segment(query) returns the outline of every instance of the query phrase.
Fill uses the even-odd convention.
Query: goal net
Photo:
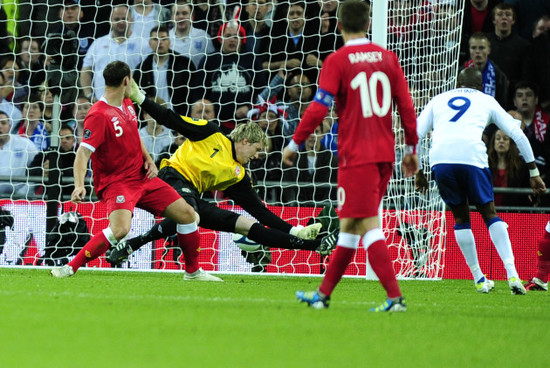
[[[343,43],[336,27],[336,11],[339,1],[314,1],[297,2],[257,0],[209,2],[137,1],[123,12],[114,4],[91,1],[37,1],[21,0],[17,7],[3,6],[7,22],[0,21],[0,90],[1,94],[0,121],[7,121],[1,133],[0,174],[0,265],[49,265],[66,263],[82,245],[83,238],[66,239],[65,233],[75,232],[80,218],[63,213],[78,212],[85,221],[85,232],[94,235],[107,226],[106,211],[93,192],[91,170],[87,178],[88,194],[86,203],[74,207],[69,201],[73,183],[71,169],[76,147],[82,138],[84,117],[93,102],[100,97],[101,84],[97,84],[105,62],[122,59],[131,65],[138,82],[150,97],[160,97],[168,107],[188,116],[211,118],[211,111],[224,129],[230,129],[232,124],[252,119],[265,128],[271,141],[266,154],[251,163],[249,169],[258,192],[270,210],[293,225],[308,225],[321,213],[329,223],[338,221],[326,214],[336,205],[337,131],[338,112],[333,109],[305,145],[312,155],[302,154],[295,169],[281,165],[281,149],[290,138],[301,113],[313,97],[322,60]],[[458,64],[458,50],[464,0],[389,0],[383,29],[372,27],[372,38],[383,32],[387,48],[398,53],[418,111],[433,96],[454,86]],[[382,222],[396,271],[400,277],[440,278],[443,272],[445,236],[445,210],[433,184],[429,194],[419,196],[414,190],[414,181],[401,177],[399,163],[403,153],[402,130],[396,113],[395,122],[397,164],[383,204]],[[255,252],[244,252],[233,243],[231,235],[201,228],[201,266],[206,270],[229,272],[253,272],[321,274],[331,259],[312,252],[262,248]],[[146,244],[121,267],[135,269],[181,269],[183,260],[172,239]],[[145,116],[140,116],[141,135],[155,160],[169,155],[182,139],[175,133],[162,129]],[[233,36],[219,31],[221,25],[235,18],[248,36],[234,59],[215,58]],[[151,54],[160,53],[165,39],[170,38],[170,47],[191,61],[186,64],[165,64],[163,70]],[[144,233],[159,219],[139,209],[134,212],[130,237]],[[370,274],[364,250],[360,249],[345,274],[362,276]],[[219,192],[207,192],[204,199],[246,216],[250,216]],[[301,28],[302,40],[289,38],[288,27]],[[189,102],[204,98],[214,103],[212,112],[207,104],[190,106]],[[104,257],[89,263],[87,267],[110,267]],[[153,38],[150,30],[157,25],[168,27],[168,37],[163,38],[162,27]],[[165,77],[174,78],[158,84],[157,78]],[[287,50],[288,44],[294,44],[296,54]],[[420,160],[426,163],[426,151],[422,151]],[[121,49],[131,39],[133,46]]]

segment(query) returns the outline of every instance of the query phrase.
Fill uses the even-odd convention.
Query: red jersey
[[[327,57],[322,68],[319,80],[319,89],[314,101],[307,109],[292,139],[300,145],[323,119],[333,96],[336,104],[338,116],[338,149],[340,167],[354,166],[378,162],[391,162],[395,161],[394,136],[392,126],[392,101],[396,103],[405,133],[405,142],[409,145],[416,145],[418,140],[416,129],[416,115],[413,104],[403,72],[395,54],[363,38],[349,41],[344,46]]]
[[[143,180],[146,175],[140,137],[138,131],[138,123],[132,100],[125,98],[120,108],[110,106],[106,101],[102,99],[93,105],[84,120],[84,134],[82,145],[93,151],[91,156],[94,179],[94,186],[100,198],[102,190],[112,183],[123,181]]]

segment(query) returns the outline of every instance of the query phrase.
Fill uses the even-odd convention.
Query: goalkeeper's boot
[[[192,273],[190,273],[184,272],[184,275],[183,280],[186,281],[206,281],[219,282],[223,282],[224,280],[220,278],[210,274],[206,272],[201,268],[198,269],[198,270]]]
[[[313,307],[315,309],[324,309],[329,308],[330,301],[330,297],[323,296],[317,291],[311,291],[307,292],[301,291],[297,291],[296,294],[297,299],[301,302],[306,302],[309,307]]]
[[[509,279],[508,280],[509,286],[512,294],[518,295],[522,295],[526,294],[526,290],[521,281],[518,277],[513,277]]]
[[[543,281],[536,277],[533,277],[530,282],[524,285],[526,290],[531,291],[548,291],[548,283],[543,282]]]
[[[58,278],[64,278],[69,277],[74,275],[74,271],[72,267],[68,265],[63,265],[65,266],[58,267],[54,267],[50,272],[51,276]]]
[[[493,290],[495,285],[494,281],[487,279],[484,275],[482,278],[475,283],[476,290],[481,293],[489,293],[489,291]]]
[[[334,230],[333,232],[323,237],[320,244],[315,251],[321,255],[323,256],[330,255],[337,245],[339,230]]]
[[[372,312],[404,312],[407,310],[407,306],[404,302],[404,298],[403,297],[399,297],[397,298],[388,298],[387,300],[377,307],[374,307],[369,310]]]
[[[324,206],[318,215],[314,220],[322,224],[322,231],[325,231],[329,233],[339,228],[339,219],[333,205],[329,204]]]
[[[130,245],[127,241],[120,241],[115,247],[110,249],[105,253],[105,260],[113,265],[119,265],[126,261],[133,252],[133,251]]]

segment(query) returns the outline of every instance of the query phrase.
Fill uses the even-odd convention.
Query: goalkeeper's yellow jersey
[[[168,166],[174,168],[195,186],[199,193],[214,190],[222,191],[242,180],[245,175],[245,169],[235,158],[234,143],[210,123],[205,120],[197,120],[184,116],[180,116],[188,133],[192,132],[185,141],[169,159],[163,159],[159,168]]]

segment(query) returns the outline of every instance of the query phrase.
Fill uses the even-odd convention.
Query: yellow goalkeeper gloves
[[[132,101],[138,103],[136,104],[141,105],[145,99],[146,98],[145,94],[139,87],[135,81],[136,80],[132,80],[132,85],[131,92],[129,97]]]
[[[298,237],[299,238],[309,240],[315,239],[318,235],[320,231],[322,226],[320,223],[317,223],[304,227],[300,225],[291,228],[290,233],[290,234]]]

